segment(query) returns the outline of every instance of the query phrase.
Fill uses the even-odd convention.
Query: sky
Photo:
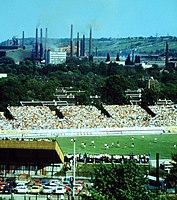
[[[87,37],[89,37],[89,30],[92,26],[92,34],[93,38],[111,37],[114,38],[141,36],[145,37],[152,36],[166,36],[168,35],[177,36],[177,0],[0,0],[0,41],[11,39],[14,35],[18,38],[22,38],[22,31],[25,31],[25,37],[35,37],[35,31],[36,27],[45,29],[48,28],[48,38],[70,38],[70,32],[71,24],[73,24],[74,36],[75,38],[78,31],[82,37],[83,33]]]

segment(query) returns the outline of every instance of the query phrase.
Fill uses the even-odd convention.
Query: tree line
[[[126,66],[120,65],[114,62],[107,63],[103,62],[98,63],[90,62],[86,58],[82,60],[74,57],[67,59],[66,63],[55,65],[39,66],[29,61],[22,62],[18,65],[10,58],[4,57],[0,59],[0,73],[7,73],[8,77],[0,79],[0,89],[1,93],[0,104],[0,111],[4,110],[9,105],[18,105],[21,100],[52,100],[56,98],[53,95],[58,87],[71,87],[86,91],[85,92],[84,97],[81,98],[81,103],[90,103],[89,96],[92,95],[97,95],[101,97],[101,102],[109,104],[119,104],[121,105],[129,103],[129,101],[125,93],[125,90],[130,89],[135,90],[139,88],[143,88],[142,97],[143,102],[148,105],[153,104],[159,99],[170,99],[176,103],[177,101],[177,69],[163,70],[156,65],[148,69],[143,69],[142,65],[136,66]],[[149,85],[149,79],[151,84]]]

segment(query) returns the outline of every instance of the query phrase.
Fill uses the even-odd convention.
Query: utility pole
[[[156,189],[157,187],[156,191],[157,195],[160,188],[159,185],[160,187],[159,182],[159,153],[156,153]]]

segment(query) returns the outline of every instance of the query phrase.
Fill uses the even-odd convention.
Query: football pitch
[[[80,153],[82,154],[87,153],[92,155],[95,154],[99,154],[120,155],[124,155],[135,154],[133,155],[150,154],[150,159],[155,159],[156,155],[156,153],[160,153],[159,154],[160,159],[170,159],[172,154],[177,153],[177,132],[176,134],[172,134],[144,135],[144,137],[141,135],[109,136],[81,136],[75,137],[76,153]],[[73,154],[74,152],[74,147],[73,142],[71,137],[58,137],[57,140],[64,154]],[[94,144],[92,144],[92,141],[94,141]]]

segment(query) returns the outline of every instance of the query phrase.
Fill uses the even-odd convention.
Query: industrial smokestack
[[[96,46],[96,58],[98,55],[98,50]]]
[[[25,49],[24,38],[24,30],[22,33],[22,48]]]
[[[73,54],[73,44],[74,46],[73,37],[73,24],[71,24],[71,31],[70,44],[70,55],[72,58]]]
[[[42,31],[42,27],[40,30],[40,62],[43,58],[43,40]]]
[[[49,64],[48,63],[48,30],[46,27],[45,34],[45,65]]]
[[[77,34],[77,52],[76,56],[79,57],[80,55],[80,45],[79,32]]]
[[[80,56],[83,56],[83,40],[81,38],[80,43]]]
[[[166,42],[166,46],[165,59],[165,67],[168,68],[168,42]]]
[[[89,59],[92,55],[92,28],[90,28],[90,32],[89,45]]]
[[[82,56],[85,56],[85,35],[83,35],[82,46]]]
[[[133,48],[132,50],[132,64],[134,64],[134,54],[135,50]]]
[[[35,50],[35,58],[38,59],[38,28],[36,28],[36,37]]]

